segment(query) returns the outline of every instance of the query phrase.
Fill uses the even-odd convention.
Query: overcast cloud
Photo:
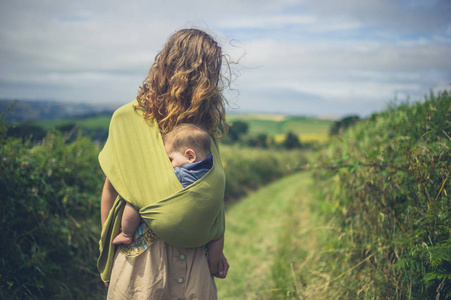
[[[233,61],[242,58],[234,70],[239,77],[232,86],[240,92],[228,94],[234,112],[260,112],[342,116],[355,113],[365,116],[385,108],[390,100],[420,99],[431,90],[450,89],[451,79],[451,1],[417,0],[383,0],[247,1],[235,0],[218,2],[201,0],[191,1],[112,1],[2,0],[0,6],[0,98],[25,99],[52,99],[63,101],[122,104],[132,100],[157,52],[175,30],[192,26],[213,32]]]

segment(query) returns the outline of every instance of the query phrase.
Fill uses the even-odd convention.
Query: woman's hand
[[[229,269],[229,265],[223,253],[224,241],[224,236],[221,239],[209,242],[207,245],[208,255],[208,260],[210,272],[213,276],[220,278],[225,278]]]
[[[222,252],[220,260],[218,264],[217,273],[211,274],[214,276],[222,279],[226,277],[229,267],[229,265],[226,258]]]

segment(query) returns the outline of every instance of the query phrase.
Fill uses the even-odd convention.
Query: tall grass
[[[317,207],[333,224],[336,229],[323,245],[335,254],[324,256],[338,279],[331,283],[340,293],[337,297],[375,299],[424,299],[429,298],[446,299],[451,297],[451,203],[450,199],[451,145],[451,97],[448,91],[432,94],[423,102],[400,105],[362,121],[325,149],[315,160],[321,167],[314,173],[322,202]]]

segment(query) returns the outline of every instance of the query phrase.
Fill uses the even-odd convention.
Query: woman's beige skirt
[[[210,273],[206,256],[203,247],[195,248],[178,248],[167,244],[163,241],[159,239],[143,253],[136,257],[126,258],[119,250],[115,254],[112,273],[109,288],[108,299],[217,299],[217,292],[213,277]]]

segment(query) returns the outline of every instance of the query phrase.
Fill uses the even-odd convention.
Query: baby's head
[[[211,143],[209,134],[204,130],[192,124],[185,123],[175,127],[172,131],[165,135],[163,140],[165,145],[165,149],[171,161],[172,167],[180,167],[185,164],[203,160],[210,154]]]

